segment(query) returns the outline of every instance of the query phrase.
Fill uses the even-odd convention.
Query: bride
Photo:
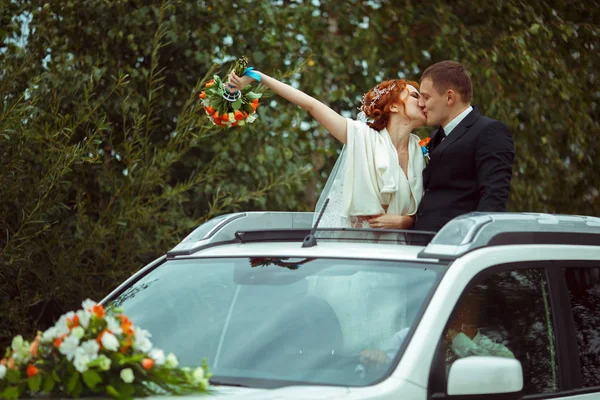
[[[257,80],[282,97],[306,110],[336,139],[345,145],[318,201],[315,215],[319,214],[327,199],[327,206],[318,227],[365,227],[391,229],[409,229],[413,227],[415,214],[423,194],[422,172],[425,166],[423,154],[419,144],[419,137],[411,132],[426,123],[426,116],[418,104],[419,97],[418,84],[400,79],[383,81],[363,96],[361,107],[362,120],[347,119],[313,97],[254,69],[250,75],[238,76],[231,71],[227,85],[230,91],[238,90]]]

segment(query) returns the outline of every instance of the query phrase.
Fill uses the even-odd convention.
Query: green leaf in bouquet
[[[239,110],[242,104],[241,99],[240,99],[236,100],[236,101],[232,103],[232,106],[235,111]]]
[[[57,371],[58,370],[53,370],[52,373],[52,377],[54,381],[58,383],[61,382],[61,379]]]
[[[74,395],[75,392],[78,384],[81,385],[80,383],[79,376],[79,372],[75,372],[73,373],[72,373],[67,382],[66,387],[66,394],[75,396]]]
[[[21,377],[21,372],[19,369],[13,368],[15,369],[8,369],[7,373],[6,374],[6,380],[11,384],[16,384],[20,381]]]
[[[27,383],[30,390],[30,391],[35,392],[39,391],[41,385],[42,379],[41,374],[37,374],[28,378]]]
[[[122,398],[129,398],[133,397],[135,391],[132,385],[124,382],[119,382],[117,385],[117,389],[120,394],[121,399]]]
[[[44,377],[42,385],[42,392],[46,393],[50,393],[54,389],[55,383],[55,381],[53,377],[49,375],[48,375]]]
[[[82,375],[83,380],[87,387],[91,389],[91,390],[95,390],[97,385],[100,383],[102,383],[102,379],[100,375],[96,371],[90,370],[86,370]]]
[[[251,100],[258,99],[262,97],[262,93],[251,92],[251,91],[247,93],[246,92],[246,96],[251,102]]]
[[[106,393],[115,398],[118,398],[122,397],[120,393],[111,385],[107,385],[106,388]]]
[[[124,366],[122,365],[129,364],[138,364],[145,358],[145,354],[135,354],[135,355],[127,357],[123,357],[120,361],[119,359],[119,365]]]
[[[20,392],[17,386],[8,386],[4,391],[0,397],[4,397],[8,400],[15,400],[19,398],[20,396]]]

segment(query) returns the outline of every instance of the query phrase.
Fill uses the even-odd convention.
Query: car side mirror
[[[502,395],[502,399],[522,399],[523,395],[523,375],[521,363],[517,360],[509,358],[485,356],[472,356],[457,360],[452,364],[449,372],[447,388],[447,393],[450,399],[457,399],[464,396]]]

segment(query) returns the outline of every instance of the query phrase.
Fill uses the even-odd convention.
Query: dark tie
[[[440,127],[437,132],[432,146],[432,150],[431,151],[435,150],[435,149],[441,142],[446,136],[446,135],[443,128],[441,127]]]

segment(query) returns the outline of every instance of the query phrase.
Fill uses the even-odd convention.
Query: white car
[[[151,332],[154,345],[176,354],[181,365],[196,366],[205,357],[214,375],[211,380],[216,398],[259,399],[394,399],[415,400],[438,399],[600,399],[600,217],[515,213],[471,213],[452,220],[439,233],[354,229],[312,229],[313,213],[249,212],[220,216],[200,226],[171,251],[139,271],[103,300],[102,304],[122,307],[135,323]]]

